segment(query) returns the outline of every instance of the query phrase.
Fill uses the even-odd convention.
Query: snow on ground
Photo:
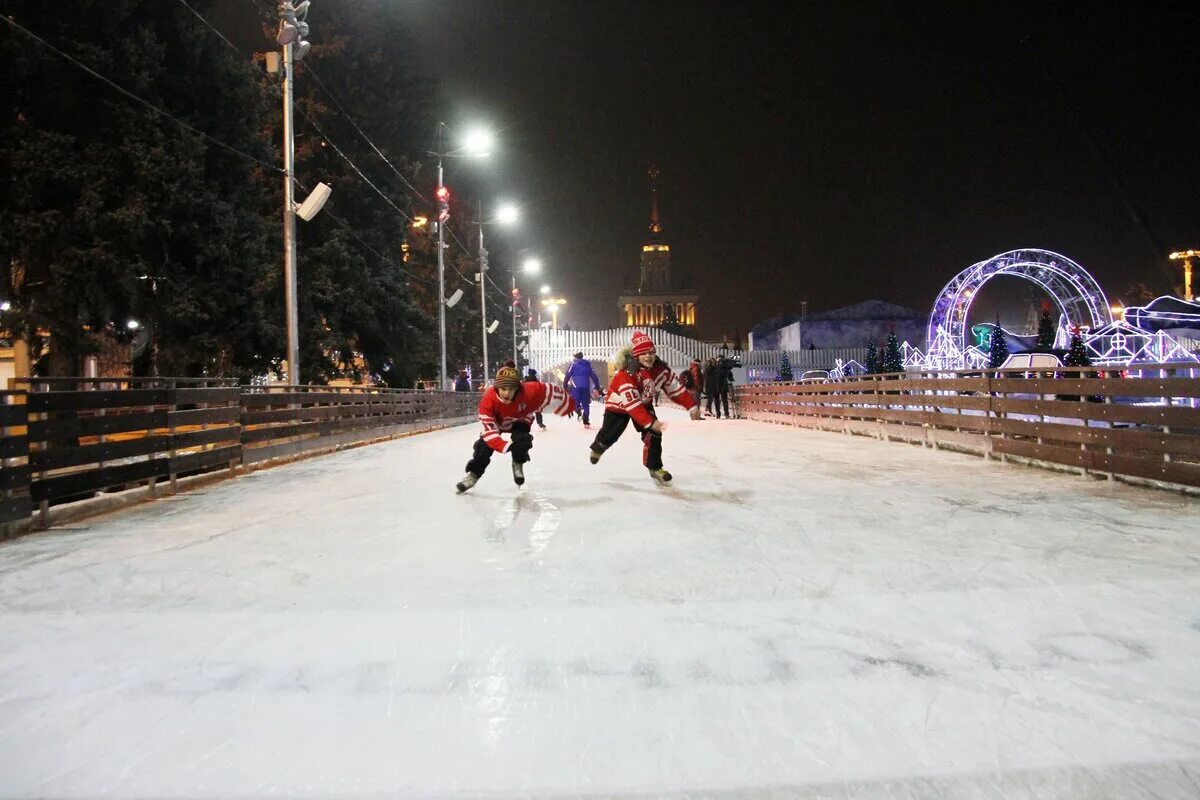
[[[660,490],[646,476],[632,431],[595,467],[586,460],[591,433],[557,417],[537,437],[525,490],[515,489],[503,456],[470,494],[454,495],[476,431],[458,428],[312,459],[0,545],[0,797],[320,797],[1197,797],[1200,789],[1200,502],[1183,496],[872,440],[743,421],[692,421],[671,413],[665,449],[677,486]]]

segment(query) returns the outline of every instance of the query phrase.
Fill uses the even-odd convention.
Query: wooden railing
[[[760,384],[736,387],[736,401],[742,417],[806,427],[964,450],[992,458],[1068,466],[1082,472],[1151,480],[1200,488],[1200,373],[1194,364],[1157,366],[1149,376],[1092,368],[1061,368],[1050,372],[1008,371],[875,375],[824,383]]]
[[[153,498],[166,483],[175,492],[180,477],[241,467],[474,419],[480,395],[464,393],[301,386],[240,387],[227,381],[160,378],[144,379],[14,379],[12,389],[0,395],[0,537],[26,525],[36,510],[38,523],[45,525],[50,506],[91,498],[98,493],[143,486]]]

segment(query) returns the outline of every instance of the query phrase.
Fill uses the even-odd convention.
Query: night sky
[[[1173,273],[1168,251],[1200,246],[1200,12],[1196,3],[1037,5],[1026,11],[981,4],[770,4],[548,0],[395,0],[407,3],[431,72],[440,72],[448,125],[488,120],[500,131],[501,143],[485,180],[495,194],[520,201],[526,213],[523,225],[496,244],[501,257],[536,251],[548,263],[548,280],[571,304],[562,318],[574,327],[608,327],[616,323],[616,297],[625,281],[634,281],[648,214],[647,167],[660,166],[664,233],[672,248],[675,270],[700,292],[700,334],[711,339],[741,331],[778,312],[828,309],[871,298],[927,310],[942,285],[963,267],[1005,250],[1037,246],[1062,252],[1090,269],[1114,298],[1137,280],[1166,293]],[[320,1],[314,0],[310,21],[319,32]]]

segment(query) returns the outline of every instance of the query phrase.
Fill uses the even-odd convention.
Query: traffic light
[[[450,192],[447,186],[441,186],[436,189],[436,194],[438,209],[438,220],[443,223],[447,222],[449,217],[449,206]]]
[[[514,287],[511,291],[512,302],[512,306],[515,307],[519,304],[521,297],[519,289]]]

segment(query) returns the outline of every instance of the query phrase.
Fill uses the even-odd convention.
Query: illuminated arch
[[[967,315],[972,302],[981,287],[992,278],[1002,275],[1016,276],[1037,283],[1052,297],[1069,324],[1088,330],[1095,330],[1113,322],[1108,300],[1097,281],[1083,267],[1061,254],[1039,249],[1026,249],[1006,252],[972,265],[955,276],[943,289],[936,300],[929,320],[927,334],[928,359],[932,362],[950,362],[960,359],[968,347],[965,336]]]

